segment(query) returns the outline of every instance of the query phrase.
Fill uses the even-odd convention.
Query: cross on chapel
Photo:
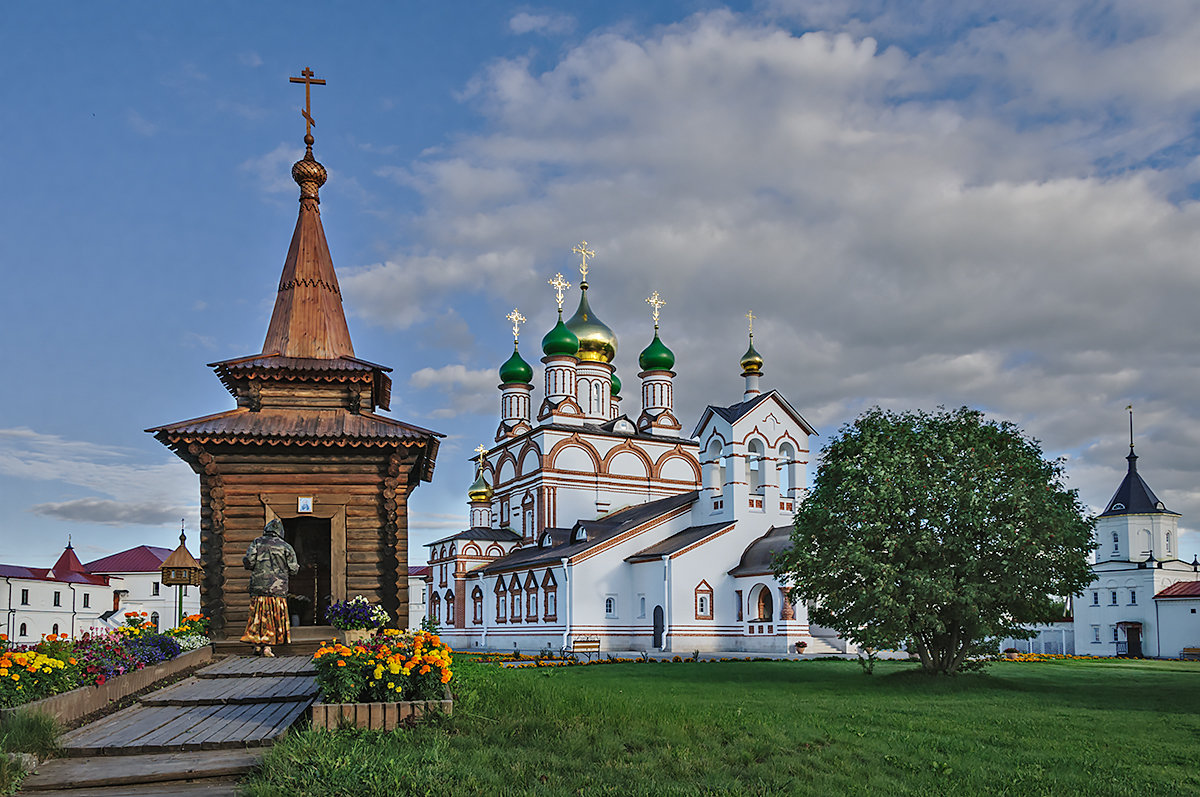
[[[581,256],[580,270],[582,278],[585,282],[589,271],[588,266],[588,258],[594,258],[596,253],[593,250],[589,249],[586,241],[582,241],[573,248],[572,252]]]
[[[305,86],[305,108],[300,112],[306,121],[306,131],[305,142],[311,146],[311,127],[316,124],[311,114],[311,85],[326,85],[325,79],[314,79],[315,74],[310,68],[306,67],[301,73],[302,77],[290,77],[289,82],[298,84],[302,82]]]

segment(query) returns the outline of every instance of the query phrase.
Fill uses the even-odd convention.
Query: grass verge
[[[18,763],[6,754],[12,753],[32,753],[42,760],[51,757],[58,749],[59,724],[51,717],[41,713],[18,711],[0,726],[0,794],[8,795],[14,792],[24,774]]]
[[[261,771],[243,785],[248,795],[495,794],[1086,794],[1200,793],[1200,774],[1190,761],[1200,734],[1200,666],[1188,663],[1127,661],[999,663],[980,674],[931,679],[904,663],[880,662],[873,677],[863,676],[855,663],[837,661],[615,664],[611,666],[514,670],[456,661],[457,700],[454,717],[394,733],[354,731],[292,733],[269,753]]]

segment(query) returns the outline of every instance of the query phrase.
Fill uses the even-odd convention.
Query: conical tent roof
[[[1138,458],[1131,447],[1127,457],[1128,465],[1127,473],[1100,517],[1106,517],[1122,515],[1161,513],[1172,514],[1158,498],[1137,471],[1136,462]]]

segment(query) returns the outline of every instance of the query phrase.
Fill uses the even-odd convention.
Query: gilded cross
[[[311,113],[311,85],[326,85],[325,79],[314,79],[315,74],[311,69],[306,67],[302,72],[302,77],[290,77],[288,82],[295,83],[304,83],[306,92],[306,103],[302,115],[306,121],[306,138],[311,136],[311,127],[316,125]]]
[[[478,460],[480,469],[482,470],[484,463],[484,455],[487,450],[483,444],[479,444],[474,450],[478,455]]]
[[[554,288],[559,311],[561,314],[564,297],[564,292],[571,287],[571,284],[565,279],[561,273],[556,273],[555,277],[547,282]]]
[[[756,317],[751,311],[746,314],[749,322],[749,333],[752,337],[753,331],[753,322]]]
[[[596,253],[589,249],[586,241],[582,241],[573,248],[572,252],[581,256],[580,272],[583,280],[586,281],[588,270],[588,258],[594,258]]]
[[[658,291],[654,291],[651,296],[646,299],[646,302],[652,306],[653,310],[652,315],[657,330],[660,314],[660,308],[666,304],[665,300],[662,299]]]
[[[512,322],[512,328],[514,336],[514,341],[516,342],[519,336],[519,332],[520,324],[524,323],[527,320],[515,307],[512,312],[505,317]]]

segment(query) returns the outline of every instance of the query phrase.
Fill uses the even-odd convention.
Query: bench
[[[1180,657],[1181,659],[1190,660],[1200,660],[1200,647],[1186,647],[1182,649]]]
[[[570,647],[562,649],[565,657],[573,657],[578,658],[579,654],[587,655],[589,663],[593,655],[598,656],[600,652],[600,638],[595,636],[573,638]]]

